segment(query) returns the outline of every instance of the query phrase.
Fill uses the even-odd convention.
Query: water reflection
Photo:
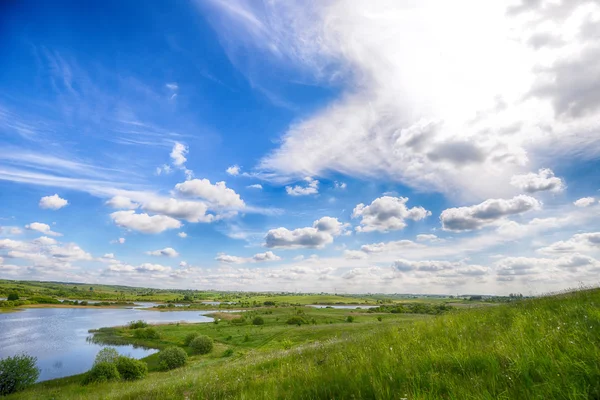
[[[98,351],[105,346],[88,340],[90,329],[113,326],[124,325],[133,320],[141,319],[151,323],[186,322],[211,322],[212,318],[203,315],[212,311],[195,311],[161,312],[140,310],[136,308],[120,309],[60,308],[32,308],[13,313],[0,313],[0,358],[22,353],[26,353],[38,358],[38,366],[41,370],[40,381],[77,374],[89,370]],[[117,348],[119,353],[140,359],[157,351],[156,350],[120,344]]]

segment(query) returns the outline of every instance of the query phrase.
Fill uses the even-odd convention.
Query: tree
[[[93,287],[91,287],[90,286],[89,291],[93,291]]]
[[[14,293],[10,293],[7,298],[8,301],[14,301],[19,300],[19,295],[17,293],[13,292]]]
[[[24,389],[28,386],[34,383],[38,379],[40,371],[36,366],[37,358],[22,354],[21,355],[17,355],[0,360],[0,396],[7,395]]]

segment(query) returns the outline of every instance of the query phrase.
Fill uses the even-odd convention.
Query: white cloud
[[[426,246],[416,243],[410,240],[398,240],[400,241],[380,242],[381,243],[366,244],[361,246],[361,251],[365,253],[385,253],[392,252],[409,249],[422,248]]]
[[[175,143],[170,154],[172,161],[173,165],[180,167],[184,165],[187,160],[185,156],[189,151],[186,145],[176,142]]]
[[[354,260],[358,260],[367,258],[367,254],[365,252],[353,250],[345,250],[344,253],[344,258]]]
[[[283,2],[222,4],[217,2],[212,5],[218,12],[216,28],[233,63],[252,77],[252,81],[270,87],[268,69],[256,67],[267,62],[281,74],[300,75],[303,81],[318,84],[343,84],[346,90],[335,100],[289,127],[278,148],[261,161],[258,168],[281,179],[323,175],[333,172],[366,178],[392,179],[420,189],[436,190],[472,201],[514,195],[509,183],[512,176],[539,167],[536,162],[550,159],[558,160],[578,155],[592,160],[600,151],[596,133],[600,125],[597,74],[598,44],[593,28],[600,14],[600,5],[595,1],[548,2],[538,1],[524,2],[527,12],[517,14],[512,0],[496,2],[490,6],[471,0],[443,4],[433,0],[412,3],[388,1],[359,2],[351,7],[344,0],[298,4]]]
[[[165,84],[166,87],[171,90],[174,91],[178,90],[179,87],[177,83],[173,82],[171,83],[169,83]]]
[[[359,204],[354,208],[352,218],[361,218],[360,226],[356,227],[356,231],[361,232],[366,232],[377,231],[384,232],[403,229],[407,225],[405,220],[410,219],[416,221],[424,219],[432,213],[426,210],[422,207],[414,207],[410,209],[406,208],[407,197],[396,197],[384,196],[374,200],[370,205]]]
[[[336,189],[340,189],[343,190],[347,188],[347,184],[343,182],[334,181],[334,186]]]
[[[254,184],[247,186],[247,188],[256,189],[262,190],[263,188],[264,187],[260,184]]]
[[[266,233],[264,246],[270,248],[321,248],[328,244],[332,243],[335,236],[341,235],[349,224],[344,224],[338,221],[337,218],[327,217],[323,217],[313,223],[312,227],[301,228],[290,230],[282,227],[270,230]]]
[[[595,203],[596,201],[597,200],[593,197],[585,197],[579,199],[572,203],[576,206],[579,207],[587,207]]]
[[[22,229],[18,228],[20,227],[10,226],[0,226],[0,234],[7,235],[19,235],[23,233]]]
[[[37,222],[33,222],[33,223],[26,225],[25,226],[26,229],[31,230],[37,231],[47,235],[54,236],[63,236],[60,233],[52,231],[49,225],[42,223]]]
[[[163,249],[152,251],[150,251],[146,252],[146,254],[154,256],[174,257],[178,257],[179,253],[171,247],[168,247]]]
[[[247,258],[229,255],[222,253],[218,254],[218,255],[215,259],[222,263],[236,264],[255,263],[262,262],[277,261],[281,260],[281,257],[277,256],[272,251],[268,251],[263,253],[258,253],[252,256]]]
[[[423,242],[424,241],[438,241],[439,239],[436,235],[432,234],[419,234],[416,236],[416,240],[419,241]]]
[[[600,250],[600,232],[590,232],[588,233],[582,233],[573,235],[570,239],[562,241],[558,241],[546,247],[539,249],[540,252],[545,253],[566,253],[583,252],[596,250]]]
[[[132,209],[127,211],[119,211],[111,213],[110,216],[116,225],[121,227],[138,231],[143,233],[152,234],[159,233],[169,229],[177,229],[181,227],[181,222],[168,216],[160,215],[149,216],[148,214],[144,213],[137,214]]]
[[[115,257],[113,253],[107,253],[103,255],[103,258],[108,259],[115,259]]]
[[[227,187],[225,181],[217,182],[213,185],[208,179],[193,179],[176,185],[175,187],[176,191],[185,196],[196,197],[204,199],[216,207],[236,209],[241,209],[245,207],[245,203],[235,191]]]
[[[57,195],[59,194],[53,194],[55,195],[42,197],[39,202],[39,207],[44,209],[48,209],[57,210],[66,206],[69,204],[67,200],[62,198]]]
[[[206,214],[208,207],[206,203],[193,201],[184,201],[170,198],[168,199],[152,200],[142,205],[142,209],[146,211],[150,211],[154,213],[165,215],[172,218],[183,219],[193,223],[202,222],[209,223],[215,220],[215,216],[211,214]]]
[[[161,165],[163,166],[156,167],[155,173],[157,174],[155,175],[162,175],[163,173],[166,175],[170,174],[173,171],[170,165],[166,164]]]
[[[177,235],[181,238],[187,238],[187,236],[188,236],[186,232],[179,232]]]
[[[240,174],[241,168],[237,165],[232,165],[226,169],[226,173],[232,176],[236,176]]]
[[[446,209],[441,213],[440,218],[444,230],[455,231],[464,231],[478,229],[486,225],[497,221],[507,216],[523,213],[532,210],[537,209],[541,207],[541,203],[532,197],[524,195],[520,195],[510,199],[489,199],[477,205],[472,206]]]
[[[318,194],[318,189],[319,181],[314,179],[310,177],[305,177],[304,180],[306,182],[306,186],[302,186],[298,185],[294,186],[286,186],[286,194],[293,196],[302,196],[314,194]]]
[[[119,195],[113,197],[105,203],[108,206],[117,209],[126,209],[130,210],[135,209],[139,207],[139,204],[138,204],[134,202],[129,198],[124,196],[119,196]]]
[[[511,184],[516,187],[526,192],[531,193],[542,191],[560,192],[564,190],[565,186],[561,178],[555,177],[553,171],[547,168],[543,168],[538,171],[538,173],[531,173],[520,175],[516,175],[511,178]]]
[[[188,267],[188,263],[185,261],[181,261],[179,264],[179,266],[184,268],[187,267]]]
[[[478,265],[470,265],[461,261],[457,262],[452,262],[444,260],[429,260],[413,261],[401,259],[394,261],[393,268],[400,272],[405,272],[415,271],[428,273],[441,274],[445,276],[461,275],[470,276],[479,276],[488,274],[490,268]]]
[[[34,240],[33,242],[39,245],[45,246],[49,245],[53,245],[57,244],[57,240],[44,236],[43,236]]]
[[[125,238],[119,238],[116,240],[111,240],[110,243],[113,244],[123,244],[127,241],[126,240]]]

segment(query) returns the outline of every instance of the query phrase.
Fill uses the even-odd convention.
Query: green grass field
[[[354,311],[355,323],[343,322],[350,311],[326,309],[314,310],[306,307],[261,309],[266,323],[262,326],[244,325],[239,326],[222,321],[218,324],[169,325],[157,327],[162,338],[152,345],[159,347],[181,343],[185,334],[193,330],[209,335],[217,341],[213,352],[205,356],[193,356],[186,367],[168,372],[153,371],[145,380],[128,383],[110,383],[80,386],[81,377],[73,377],[42,383],[9,398],[18,399],[268,399],[358,398],[375,399],[600,399],[600,290],[594,289],[536,299],[529,299],[493,307],[456,309],[442,316],[423,316],[404,314],[383,314],[381,323],[375,318],[380,315]],[[299,310],[306,312],[306,319],[315,319],[316,325],[288,326],[281,321]],[[105,332],[106,337],[133,340],[126,328]],[[151,370],[156,370],[152,355],[148,360]],[[223,352],[231,347],[233,356],[224,357]]]

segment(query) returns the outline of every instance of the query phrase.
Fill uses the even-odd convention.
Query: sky
[[[534,295],[600,283],[600,3],[591,0],[441,1],[428,0],[318,1],[251,0],[111,1],[96,2],[23,0],[0,3],[0,278],[98,283],[165,288],[360,293],[507,294]]]

